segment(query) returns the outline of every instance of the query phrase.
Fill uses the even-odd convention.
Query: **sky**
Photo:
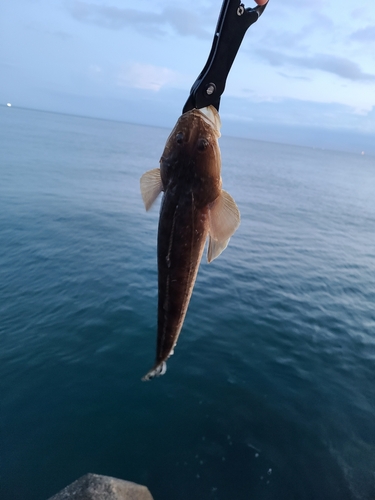
[[[11,103],[16,106],[167,127],[171,128],[180,114],[194,82],[207,60],[222,0],[145,0],[138,2],[127,0],[3,0],[0,19],[0,104]],[[248,30],[230,72],[220,108],[223,134],[358,153],[375,154],[375,0],[270,0],[263,14]],[[247,0],[244,7],[255,7],[254,0]]]

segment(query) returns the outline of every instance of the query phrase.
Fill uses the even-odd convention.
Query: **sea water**
[[[0,499],[5,500],[44,500],[86,472],[109,475],[147,485],[156,500],[374,500],[375,492],[375,157],[221,137],[223,186],[237,202],[243,220],[224,253],[209,266],[203,258],[183,330],[165,376],[147,383],[140,380],[153,364],[155,354],[157,289],[156,250],[158,203],[146,214],[139,193],[139,177],[147,170],[156,167],[170,130],[13,108],[0,107]]]

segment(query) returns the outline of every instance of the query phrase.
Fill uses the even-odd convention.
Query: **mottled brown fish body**
[[[159,225],[158,246],[158,326],[156,364],[160,364],[168,358],[177,341],[186,313],[202,256],[208,231],[207,210],[197,211],[194,206],[192,199],[177,203],[172,199],[164,199]],[[170,229],[170,239],[163,238],[163,232]]]
[[[204,209],[198,211],[194,205],[193,197],[187,200],[177,202],[165,196],[159,225],[158,248],[158,284],[159,288],[158,309],[158,329],[156,362],[158,366],[168,358],[176,343],[184,320],[197,274],[208,232],[208,211]],[[163,238],[163,232],[166,228],[170,230],[170,239]]]
[[[145,174],[141,180],[141,188],[146,208],[149,208],[159,192],[164,191],[160,214],[158,233],[158,326],[156,359],[154,368],[144,377],[144,381],[164,373],[166,368],[165,361],[172,354],[182,327],[199,267],[207,236],[210,234],[209,261],[221,253],[239,222],[238,210],[230,196],[221,190],[221,165],[220,152],[217,139],[220,135],[218,128],[219,120],[216,112],[208,110],[209,118],[199,110],[192,110],[181,116],[167,141],[160,163],[160,168]],[[226,230],[223,239],[220,234],[222,225],[217,223],[221,213],[229,217],[235,213],[238,219],[234,222],[230,221],[230,231]]]
[[[209,225],[208,206],[220,195],[221,189],[220,166],[220,151],[212,127],[203,120],[198,111],[194,110],[181,117],[168,140],[160,162],[161,175],[164,192],[159,221],[158,240],[158,285],[159,289],[158,310],[158,327],[156,365],[159,365],[168,358],[176,343],[185,317],[207,237]]]

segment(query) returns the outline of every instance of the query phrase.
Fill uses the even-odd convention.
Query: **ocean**
[[[375,157],[226,137],[221,138],[223,187],[234,197],[241,212],[241,224],[224,253],[210,265],[203,259],[183,329],[165,377],[144,383],[140,379],[151,367],[155,357],[157,289],[156,246],[159,202],[146,214],[140,195],[139,178],[147,170],[156,167],[170,130],[3,106],[0,110],[0,499],[5,500],[44,500],[87,472],[113,476],[147,485],[156,500],[375,500]]]

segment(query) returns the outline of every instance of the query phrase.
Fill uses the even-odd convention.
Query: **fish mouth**
[[[210,106],[194,110],[194,111],[198,112],[200,117],[209,125],[214,128],[218,135],[219,138],[221,134],[220,135],[221,121],[218,112],[211,104]]]

